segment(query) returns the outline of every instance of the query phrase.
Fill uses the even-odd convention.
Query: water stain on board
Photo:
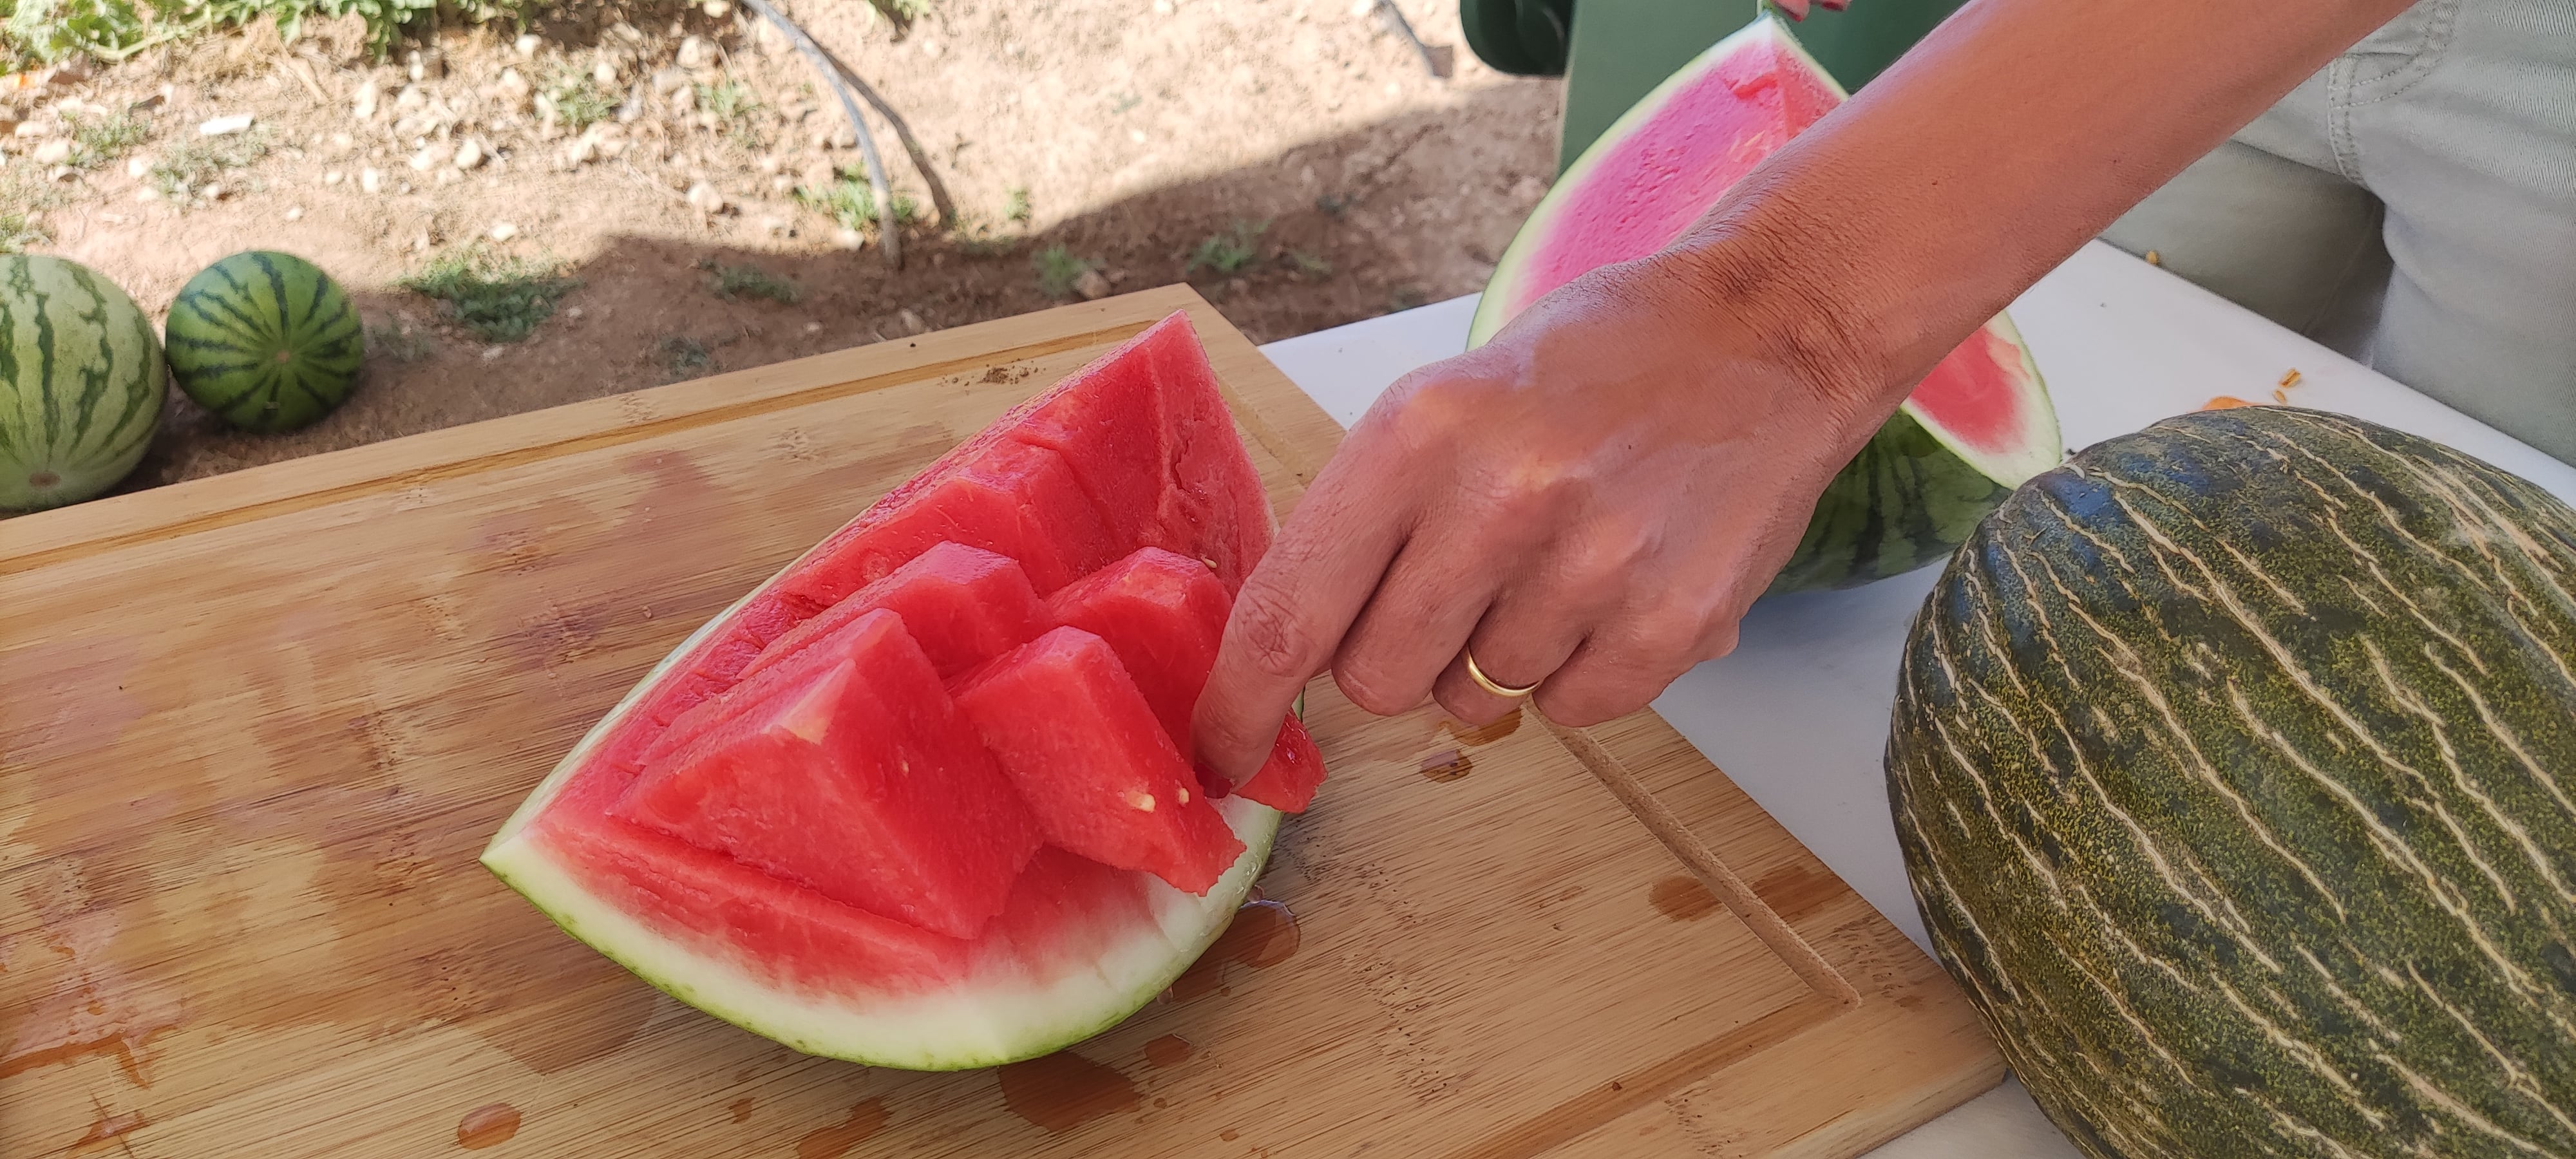
[[[84,1134],[71,1145],[75,1149],[114,1140],[148,1124],[141,1112],[127,1112],[122,1114],[102,1117],[93,1123]]]
[[[460,1119],[456,1129],[456,1139],[459,1146],[469,1150],[487,1148],[505,1142],[514,1137],[522,1122],[521,1112],[510,1104],[497,1102],[475,1108]]]
[[[106,955],[120,928],[114,910],[89,909],[44,920],[34,948],[35,970],[22,963],[17,969],[46,994],[26,1009],[0,1059],[0,1077],[99,1056],[112,1059],[126,1080],[139,1087],[149,1087],[150,1044],[158,1035],[179,1025],[183,1013],[177,993],[134,977]],[[30,898],[41,916],[57,898],[39,882],[30,888]],[[54,974],[50,986],[38,980],[47,972]]]
[[[1167,1069],[1180,1064],[1191,1056],[1195,1049],[1189,1042],[1175,1034],[1165,1034],[1145,1042],[1143,1049],[1147,1062],[1156,1069]]]
[[[753,1097],[745,1096],[732,1101],[727,1107],[733,1123],[739,1124],[748,1121],[757,1103]]]
[[[1095,1117],[1138,1108],[1142,1098],[1133,1083],[1121,1072],[1068,1050],[997,1068],[1004,1103],[1014,1114],[1052,1133],[1066,1132]]]
[[[1658,911],[1674,921],[1692,921],[1708,915],[1719,907],[1719,901],[1699,878],[1686,874],[1667,877],[1655,883],[1649,890],[1649,900]]]
[[[884,1127],[888,1118],[882,1098],[870,1098],[854,1105],[846,1119],[842,1123],[812,1131],[799,1140],[796,1151],[797,1159],[840,1159],[858,1144],[872,1136]]]
[[[1425,779],[1437,783],[1446,783],[1463,778],[1473,771],[1473,761],[1463,750],[1453,748],[1436,752],[1421,759],[1418,770]]]
[[[1231,963],[1262,970],[1286,961],[1298,951],[1302,938],[1297,917],[1281,902],[1267,899],[1249,902],[1239,908],[1225,931],[1170,987],[1171,1000],[1182,1003],[1223,989],[1224,968]]]
[[[1752,884],[1752,889],[1763,903],[1785,920],[1796,922],[1840,897],[1846,888],[1839,878],[1819,867],[1792,864],[1765,875]]]

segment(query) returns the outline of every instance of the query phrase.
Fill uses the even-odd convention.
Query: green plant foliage
[[[1039,288],[1049,298],[1063,299],[1074,295],[1076,282],[1094,267],[1092,263],[1075,255],[1065,246],[1057,245],[1038,253],[1032,260]]]
[[[829,215],[842,227],[868,233],[874,233],[879,225],[874,196],[862,172],[843,169],[831,184],[820,190],[801,185],[795,192],[796,199]],[[911,196],[898,190],[893,193],[894,215],[898,226],[908,226],[919,220],[919,206]]]
[[[554,312],[561,298],[581,284],[563,273],[560,262],[536,262],[499,254],[477,244],[445,251],[420,272],[398,283],[404,288],[442,302],[448,314],[480,339],[491,342],[513,342],[523,339]]]
[[[1210,269],[1220,274],[1233,275],[1257,258],[1259,241],[1268,226],[1268,221],[1237,220],[1227,231],[1204,239],[1194,250],[1185,269],[1185,273],[1193,273],[1201,269]]]
[[[709,271],[709,289],[720,299],[731,301],[746,297],[764,298],[783,304],[794,304],[802,298],[802,290],[798,284],[751,264],[720,264],[710,260],[702,260],[698,266]]]

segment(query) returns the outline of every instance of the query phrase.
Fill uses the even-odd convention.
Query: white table
[[[1930,568],[1851,591],[1780,597],[1759,602],[1745,620],[1736,652],[1689,672],[1654,703],[1669,722],[1855,889],[1921,945],[1926,939],[1909,894],[1884,793],[1881,759],[1905,627],[1938,573]],[[2132,431],[2225,394],[2264,403],[2289,369],[2301,372],[2290,402],[2362,417],[2446,442],[2576,502],[2576,470],[2195,286],[2096,242],[2039,282],[2010,308],[2049,385],[2070,449]],[[1476,298],[1465,297],[1271,344],[1262,351],[1346,427],[1398,376],[1462,350]],[[1879,1149],[1875,1159],[1918,1159],[1975,1155],[1982,1159],[2075,1159],[2076,1154],[2017,1085],[2011,1083]]]

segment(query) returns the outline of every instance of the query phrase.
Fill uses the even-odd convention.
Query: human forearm
[[[1735,187],[1672,256],[1701,268],[1714,305],[1758,315],[1780,345],[1868,429],[1957,341],[2132,205],[2362,36],[2403,10],[2407,0],[2296,0],[2256,6],[2233,0],[1974,0],[1913,52]]]

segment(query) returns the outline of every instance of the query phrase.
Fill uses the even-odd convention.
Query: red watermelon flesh
[[[1034,812],[1048,842],[1115,868],[1144,870],[1187,892],[1204,895],[1245,850],[1204,795],[1192,791],[1197,779],[1112,648],[1097,635],[1069,627],[1056,629],[961,678],[956,703]]]
[[[1046,448],[1003,438],[992,443],[984,453],[926,489],[907,504],[883,513],[861,532],[803,560],[781,581],[781,591],[817,612],[884,577],[939,542],[955,542],[992,551],[1019,561],[1035,589],[1044,594],[1124,553],[1110,533],[1108,522],[1082,489],[1062,456]]]
[[[1038,844],[1037,827],[940,684],[937,674],[894,613],[875,610],[804,653],[775,680],[749,684],[720,702],[730,714],[684,748],[651,762],[608,810],[608,814],[805,886],[829,899],[956,937],[974,937],[1000,911]]]
[[[1214,663],[1232,600],[1206,564],[1150,546],[1057,592],[1047,604],[1050,623],[1078,628],[1108,642],[1180,752],[1191,752],[1192,713]]]
[[[879,607],[894,611],[944,679],[1033,638],[1053,623],[1017,561],[981,549],[943,542],[774,640],[740,674],[747,680]]]
[[[1176,315],[1001,416],[685,640],[565,757],[485,850],[483,862],[577,937],[692,1005],[801,1050],[878,1065],[933,1069],[994,1065],[1049,1052],[1114,1024],[1164,988],[1222,929],[1266,856],[1279,814],[1246,797],[1225,798],[1212,807],[1241,853],[1203,896],[1043,844],[1011,883],[1000,912],[970,938],[953,937],[835,898],[805,882],[848,875],[846,864],[798,866],[799,858],[865,859],[847,847],[783,832],[738,856],[702,846],[742,842],[792,796],[808,829],[844,829],[809,819],[859,765],[813,741],[797,707],[841,699],[822,719],[824,741],[916,720],[916,700],[860,688],[842,636],[867,617],[844,614],[766,661],[760,655],[808,619],[945,543],[1011,558],[1040,597],[1049,558],[1072,580],[1148,545],[1219,564],[1220,583],[1236,583],[1266,548],[1272,523],[1265,497],[1186,321]],[[713,768],[687,776],[675,766],[731,745],[760,758],[726,784]],[[1141,735],[1181,752],[1149,705]],[[675,830],[696,823],[695,843],[627,818],[649,816]],[[630,807],[610,812],[649,769],[654,778]],[[702,808],[722,794],[757,807]]]
[[[1242,784],[1233,787],[1233,792],[1260,804],[1289,813],[1304,813],[1326,774],[1321,755],[1300,719],[1292,715],[1284,720],[1271,753],[1264,765]]]

